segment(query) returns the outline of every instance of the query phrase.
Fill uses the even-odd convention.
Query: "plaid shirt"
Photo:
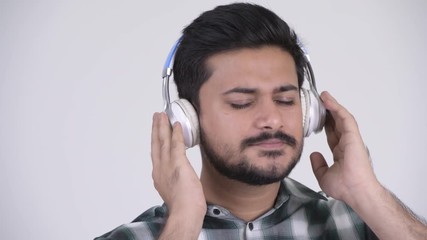
[[[208,205],[207,211],[199,238],[200,240],[257,239],[342,239],[348,240],[355,239],[378,239],[368,227],[356,214],[351,208],[344,203],[324,196],[323,193],[317,193],[290,178],[286,178],[282,182],[274,207],[263,215],[250,222],[246,222],[236,217],[226,209],[220,206]],[[157,239],[167,218],[167,209],[164,205],[151,208],[139,216],[131,223],[122,225],[95,240],[118,239],[116,240]]]

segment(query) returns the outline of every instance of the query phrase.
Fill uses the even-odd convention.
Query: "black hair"
[[[268,45],[277,46],[290,54],[293,58],[295,62],[298,79],[298,84],[300,88],[304,78],[304,68],[305,62],[302,50],[298,44],[298,40],[294,31],[289,27],[287,23],[270,10],[258,5],[246,3],[234,3],[234,4],[219,6],[209,11],[204,12],[189,25],[184,28],[181,42],[176,52],[173,71],[179,98],[184,98],[190,101],[195,107],[197,112],[199,107],[199,91],[204,82],[210,77],[211,73],[207,68],[206,63],[207,59],[216,54],[227,51],[245,48],[257,48]]]

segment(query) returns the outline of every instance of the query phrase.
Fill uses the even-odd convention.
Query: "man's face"
[[[302,114],[296,69],[292,56],[278,47],[269,46],[253,49],[246,48],[214,55],[207,60],[207,67],[212,73],[211,77],[201,86],[199,94],[200,104],[201,149],[205,164],[209,164],[226,177],[253,185],[267,184],[279,181],[288,175],[299,159],[302,151],[303,139]]]

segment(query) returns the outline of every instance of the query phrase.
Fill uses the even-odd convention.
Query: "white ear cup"
[[[311,133],[316,132],[316,133],[322,130],[325,121],[326,111],[322,103],[321,104],[321,99],[310,90],[303,88],[301,88],[300,92],[303,117],[304,136],[307,137],[311,135]]]
[[[197,114],[191,103],[185,99],[180,99],[175,101],[170,104],[169,108],[166,109],[166,112],[172,125],[176,122],[180,122],[183,132],[185,145],[189,148],[193,147],[199,143],[199,123],[198,119]]]
[[[308,102],[309,95],[306,88],[301,88],[300,91],[300,95],[302,111],[302,119],[304,136],[307,136],[308,128],[308,123],[309,111],[308,113],[309,105],[309,100]]]
[[[308,90],[310,97],[310,115],[309,132],[310,135],[313,132],[317,133],[321,131],[323,128],[325,122],[326,116],[326,110],[323,105],[322,101],[317,93],[315,94],[312,90]]]

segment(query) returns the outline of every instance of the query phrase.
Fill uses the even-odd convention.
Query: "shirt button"
[[[213,208],[213,212],[215,215],[219,215],[220,214],[220,210],[216,208],[214,210]]]
[[[250,231],[252,231],[254,226],[253,227],[253,223],[251,222],[249,222],[248,225]]]

